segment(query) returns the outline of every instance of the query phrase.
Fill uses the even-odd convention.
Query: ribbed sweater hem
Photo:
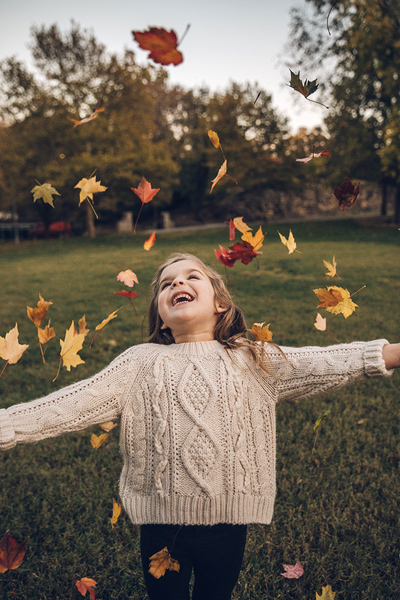
[[[132,522],[136,524],[166,524],[211,525],[219,523],[244,524],[254,523],[269,524],[272,520],[275,497],[271,496],[262,497],[239,494],[237,495],[223,495],[210,497],[182,496],[175,497],[163,496],[122,496],[122,504]]]

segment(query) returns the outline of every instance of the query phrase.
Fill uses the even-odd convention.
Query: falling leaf
[[[45,183],[43,184],[39,184],[34,187],[30,192],[33,193],[33,199],[35,203],[39,199],[43,199],[44,202],[50,204],[54,209],[53,199],[53,195],[57,195],[60,196],[59,192],[49,183]]]
[[[79,205],[86,199],[89,198],[93,201],[93,194],[95,193],[104,192],[108,187],[101,185],[101,181],[96,181],[96,176],[94,176],[89,179],[83,177],[74,188],[80,188]]]
[[[120,290],[122,291],[112,293],[115,295],[117,295],[128,298],[134,298],[137,296],[137,292],[133,291],[130,292],[126,290]]]
[[[317,330],[321,331],[325,331],[326,329],[326,318],[324,318],[319,314],[321,313],[317,313],[316,321],[315,321],[314,325]]]
[[[98,584],[92,579],[84,577],[79,581],[75,582],[79,592],[84,596],[85,596],[88,591],[93,600],[95,599],[95,590],[92,589]]]
[[[149,573],[158,579],[165,574],[166,570],[169,570],[179,572],[180,568],[178,561],[172,558],[166,546],[160,551],[156,553],[150,557],[150,564]]]
[[[304,84],[300,78],[300,70],[297,75],[290,70],[291,76],[291,80],[289,84],[290,87],[304,96],[308,101],[314,102],[323,106],[326,108],[329,108],[320,102],[310,99],[309,96],[315,92],[318,88],[317,79],[310,81],[305,78]]]
[[[115,525],[117,522],[120,515],[121,511],[122,508],[120,504],[113,499],[113,511],[111,519],[110,518],[111,525]]]
[[[82,348],[85,336],[84,334],[75,334],[74,322],[73,320],[70,328],[66,331],[65,340],[60,340],[61,351],[60,354],[64,366],[70,371],[71,367],[75,367],[80,364],[83,364],[84,362],[78,354],[78,353]]]
[[[131,188],[137,196],[141,199],[142,203],[147,203],[151,201],[161,188],[155,189],[151,188],[151,183],[146,180],[144,176],[143,176],[141,181],[138,186],[138,188]]]
[[[337,276],[336,268],[337,264],[335,258],[335,256],[333,256],[333,260],[331,264],[327,261],[323,260],[323,262],[324,266],[329,270],[324,274],[332,278],[336,276]]]
[[[137,31],[132,31],[134,38],[142,49],[150,51],[149,58],[153,60],[154,62],[165,66],[170,64],[177,65],[183,62],[183,55],[177,48],[178,42],[176,34],[174,30],[168,31],[162,28],[152,27],[148,30],[143,32]]]
[[[98,325],[95,328],[96,331],[100,330],[111,320],[117,317],[117,312],[124,307],[120,307],[120,308],[116,310],[111,313]]]
[[[331,154],[327,151],[323,151],[319,153],[314,153],[314,152],[307,157],[305,158],[296,159],[297,162],[307,163],[308,162],[315,158],[324,157],[331,157]]]
[[[100,426],[104,431],[109,432],[118,426],[117,423],[115,423],[111,421],[107,422],[100,424]]]
[[[94,112],[88,117],[81,119],[82,120],[68,119],[74,123],[74,128],[78,126],[91,121],[95,119],[99,114],[100,113],[104,111],[106,109],[103,107],[100,108],[96,108]]]
[[[18,341],[18,337],[19,335],[17,323],[16,323],[15,327],[8,332],[4,338],[0,335],[0,358],[7,361],[8,364],[15,364],[21,357],[23,353],[30,345],[20,344]]]
[[[222,165],[219,170],[217,175],[212,181],[212,185],[210,190],[210,194],[211,193],[216,184],[226,175],[227,169],[227,160],[225,159]]]
[[[254,323],[251,329],[247,330],[255,337],[255,339],[259,341],[268,342],[272,341],[273,333],[269,329],[270,323],[264,326],[264,322],[262,323]]]
[[[48,308],[53,302],[44,300],[39,292],[39,300],[36,307],[34,308],[27,306],[27,313],[28,317],[32,320],[34,324],[38,327],[42,324],[43,321],[46,317]]]
[[[210,129],[208,129],[208,135],[210,140],[216,149],[220,147],[220,142],[218,134],[214,131]]]
[[[79,330],[79,332],[77,333],[82,334],[86,337],[90,330],[85,326],[87,325],[85,316],[84,314],[78,322]]]
[[[279,230],[278,233],[279,234],[282,244],[285,245],[288,249],[288,253],[290,254],[294,252],[295,251],[300,252],[296,250],[297,245],[295,241],[294,237],[290,229],[288,238],[287,238],[279,233]]]
[[[220,244],[220,250],[218,250],[214,249],[215,254],[217,259],[224,265],[228,267],[233,267],[236,261],[236,258],[231,257],[231,252],[222,246]]]
[[[318,430],[317,429],[320,425],[323,419],[327,417],[331,412],[331,410],[329,407],[324,413],[319,416],[314,425],[314,431]]]
[[[304,569],[299,561],[297,561],[295,565],[287,565],[283,564],[283,565],[285,572],[280,574],[284,577],[285,577],[289,579],[297,579],[301,577],[304,573]]]
[[[109,436],[109,433],[100,434],[99,436],[93,433],[90,440],[92,447],[96,449],[100,447],[106,440]]]
[[[149,251],[151,249],[155,242],[156,236],[154,231],[150,236],[144,243],[143,248],[147,251]]]
[[[343,210],[353,205],[357,198],[359,194],[360,190],[360,184],[354,185],[350,179],[346,178],[339,187],[334,189],[334,194],[337,199],[339,203],[339,209]]]
[[[246,241],[245,241],[234,244],[230,248],[231,252],[230,253],[230,257],[234,260],[240,260],[243,264],[247,265],[255,258],[262,253],[256,251],[252,244]]]
[[[229,239],[230,241],[234,241],[235,239],[235,232],[236,230],[234,220],[230,219],[229,224]]]
[[[322,586],[322,593],[321,597],[316,591],[316,600],[334,600],[336,594],[337,593],[332,591],[332,587],[330,585],[326,586]]]
[[[265,236],[265,234],[263,234],[261,226],[260,226],[257,232],[254,236],[249,232],[251,231],[247,231],[243,234],[241,239],[245,242],[250,244],[255,252],[257,252],[262,246]]]
[[[27,540],[19,544],[12,538],[8,531],[7,531],[0,540],[0,573],[4,573],[8,570],[12,570],[18,568],[22,563],[26,550]]]
[[[247,231],[252,231],[252,227],[251,229],[247,224],[243,222],[243,217],[237,217],[233,219],[234,226],[243,234],[249,232]]]
[[[127,286],[129,287],[133,287],[134,283],[139,283],[137,277],[135,273],[129,269],[128,270],[122,271],[117,275],[117,281],[119,281],[123,283]]]
[[[326,310],[334,314],[342,314],[346,319],[352,314],[357,306],[351,299],[349,291],[340,287],[334,286],[328,286],[327,289],[321,288],[313,290],[320,302],[317,308],[322,307],[326,308]]]
[[[48,325],[46,325],[44,329],[38,328],[38,337],[39,341],[41,344],[45,344],[53,338],[56,336],[55,331],[53,327],[50,327],[50,320]]]

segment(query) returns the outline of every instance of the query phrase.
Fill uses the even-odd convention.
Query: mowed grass
[[[399,525],[399,373],[391,378],[360,383],[341,390],[299,402],[278,404],[277,478],[278,490],[274,519],[270,526],[250,525],[242,572],[233,599],[312,599],[328,584],[337,592],[336,600],[375,600],[398,598],[400,530]],[[158,234],[155,246],[147,253],[142,247],[145,235],[35,242],[1,245],[0,335],[4,336],[18,322],[20,342],[31,345],[17,365],[7,366],[0,380],[0,409],[35,398],[95,373],[130,345],[140,343],[145,337],[149,285],[157,266],[172,252],[184,251],[196,254],[224,274],[226,269],[216,261],[213,248],[229,245],[226,229]],[[7,529],[19,543],[28,537],[28,549],[22,565],[12,573],[17,599],[43,600],[81,598],[74,582],[85,576],[97,580],[96,596],[105,600],[146,598],[140,560],[138,529],[122,514],[116,526],[121,542],[111,527],[112,499],[118,499],[118,481],[121,465],[116,429],[102,447],[94,451],[89,440],[92,432],[100,433],[100,427],[16,448],[1,454],[0,509],[0,537]],[[318,301],[312,289],[332,284],[347,288],[352,293],[367,285],[352,298],[359,306],[351,317],[336,316],[319,309],[333,335],[342,342],[384,337],[393,342],[400,340],[400,231],[355,221],[268,225],[262,257],[247,266],[238,263],[228,271],[230,292],[245,312],[249,327],[255,322],[269,322],[276,343],[283,345],[330,345],[330,336],[313,328]],[[84,314],[91,330],[80,354],[85,363],[68,372],[64,367],[53,384],[59,362],[59,338],[64,339],[66,329]],[[47,313],[58,337],[49,343],[43,365],[34,324],[26,317],[26,306],[35,306],[39,295],[54,302]],[[115,280],[118,271],[130,268],[138,274],[137,316],[127,300],[112,294],[124,287]],[[301,252],[290,255],[280,242],[277,229],[286,237],[291,227]],[[305,575],[296,581],[282,578],[283,566],[301,561]],[[98,335],[89,349],[95,326],[120,305],[125,307]],[[330,261],[335,254],[341,279],[327,279],[322,259]],[[7,573],[0,575],[0,600],[14,598]],[[329,406],[331,413],[322,423],[314,453],[314,422]]]

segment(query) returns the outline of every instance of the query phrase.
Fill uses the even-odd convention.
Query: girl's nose
[[[183,280],[178,278],[176,278],[172,283],[171,287],[175,287],[177,285],[183,285]]]

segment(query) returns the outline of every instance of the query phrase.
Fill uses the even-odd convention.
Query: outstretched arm
[[[386,369],[400,368],[400,342],[395,344],[387,344],[383,346],[382,352],[383,358],[385,362]]]

